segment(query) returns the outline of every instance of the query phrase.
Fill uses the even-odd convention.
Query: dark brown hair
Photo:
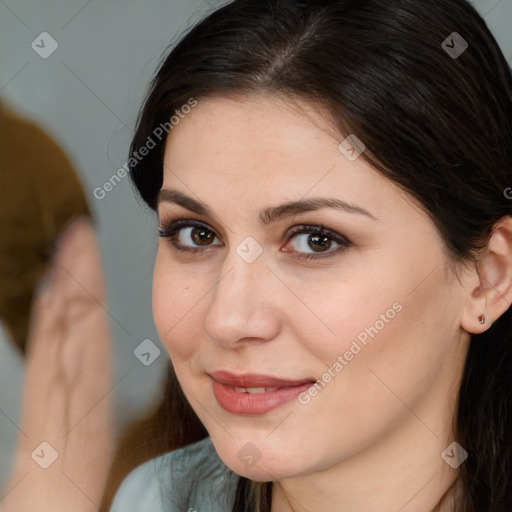
[[[340,140],[354,132],[367,148],[362,157],[420,203],[441,234],[451,262],[475,264],[495,225],[504,216],[512,214],[512,204],[503,191],[512,184],[512,78],[509,65],[483,19],[466,0],[356,0],[320,1],[238,0],[221,7],[188,31],[166,56],[152,82],[139,117],[131,148],[131,155],[143,146],[156,129],[192,98],[198,100],[215,95],[232,96],[255,92],[304,99],[330,113],[340,133]],[[457,441],[470,455],[460,468],[461,495],[455,507],[458,512],[506,512],[512,506],[512,314],[509,308],[486,332],[472,336],[463,375],[454,422]],[[180,424],[195,424],[195,429],[174,428],[174,439],[166,441],[174,447],[190,444],[206,435],[172,373],[168,379],[167,416]],[[153,209],[163,181],[163,156],[165,137],[147,156],[131,165],[131,178],[143,200]],[[270,511],[271,483],[256,483],[240,477],[234,511]],[[444,41],[454,48],[453,33],[457,32],[469,45],[459,56],[450,55]]]

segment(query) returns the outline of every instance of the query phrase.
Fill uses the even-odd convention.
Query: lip
[[[222,371],[211,373],[213,394],[219,405],[228,412],[239,415],[247,416],[262,415],[274,410],[292,401],[302,393],[306,391],[316,382],[312,379],[289,380],[268,376],[255,374],[235,375],[229,372]],[[252,394],[241,391],[236,391],[234,387],[251,387],[280,388],[274,391]]]
[[[261,374],[246,374],[236,375],[230,372],[224,370],[208,373],[212,378],[218,382],[233,387],[263,387],[267,388],[278,387],[291,387],[309,383],[314,383],[316,380],[312,378],[289,380]]]

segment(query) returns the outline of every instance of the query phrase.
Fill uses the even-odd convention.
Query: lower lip
[[[241,415],[260,415],[271,411],[295,399],[303,392],[307,391],[314,383],[308,383],[296,386],[288,387],[284,387],[272,392],[252,394],[244,392],[238,392],[232,387],[221,383],[212,379],[213,389],[214,396],[221,407],[231,413]]]

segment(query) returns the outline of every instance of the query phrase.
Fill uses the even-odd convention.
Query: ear
[[[461,318],[461,327],[467,332],[476,334],[486,331],[510,306],[512,302],[512,216],[505,216],[496,224],[484,254],[469,278],[467,287],[468,293],[467,302]],[[481,314],[485,316],[484,324],[480,323],[479,318]]]

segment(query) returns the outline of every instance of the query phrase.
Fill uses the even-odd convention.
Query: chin
[[[231,470],[240,475],[251,480],[263,482],[268,481],[280,480],[297,476],[308,473],[307,468],[303,468],[297,459],[297,453],[291,453],[287,456],[282,452],[277,454],[286,458],[276,458],[276,454],[271,452],[267,458],[263,452],[260,452],[251,442],[243,442],[240,449],[233,450],[233,446],[225,447],[225,450],[217,450],[220,458]]]
[[[283,468],[282,466],[270,464],[265,464],[261,459],[254,467],[249,467],[237,460],[233,461],[233,465],[225,464],[237,474],[251,480],[260,482],[277,481],[298,476],[296,470],[289,468]]]

